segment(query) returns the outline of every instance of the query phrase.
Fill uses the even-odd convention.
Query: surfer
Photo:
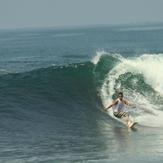
[[[129,102],[123,98],[123,92],[119,92],[118,94],[118,98],[117,99],[113,101],[114,102],[105,109],[107,110],[111,108],[113,109],[113,113],[115,117],[119,118],[126,122],[127,126],[130,127],[135,123],[131,121],[129,117],[129,115],[126,111],[125,113],[125,105],[132,106],[132,104],[129,104]]]

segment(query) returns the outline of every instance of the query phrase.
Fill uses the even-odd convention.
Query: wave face
[[[94,65],[88,62],[89,63],[78,64],[63,66],[53,66],[46,68],[37,69],[29,72],[18,73],[12,74],[1,74],[0,79],[1,96],[0,97],[3,102],[3,106],[8,106],[8,112],[6,109],[2,111],[10,113],[13,112],[16,116],[20,112],[22,112],[22,108],[25,110],[26,114],[22,114],[21,117],[22,118],[26,115],[28,115],[28,112],[32,112],[35,110],[39,111],[42,110],[46,110],[46,108],[56,108],[52,110],[51,109],[49,114],[54,111],[57,114],[54,116],[60,116],[66,111],[73,111],[74,107],[80,104],[88,104],[88,106],[95,103],[97,96],[93,75],[93,71]],[[18,108],[15,110],[12,108]]]
[[[34,111],[45,112],[48,114],[55,113],[56,117],[66,116],[66,113],[75,112],[85,112],[97,110],[102,107],[106,107],[116,95],[117,91],[123,91],[126,98],[130,101],[135,104],[135,108],[130,110],[131,114],[134,113],[135,117],[141,124],[156,127],[162,127],[163,122],[161,117],[163,116],[163,86],[162,88],[163,77],[162,73],[163,69],[163,54],[146,54],[136,57],[125,58],[118,54],[109,54],[105,52],[98,52],[91,62],[87,62],[62,66],[50,66],[52,67],[38,69],[28,72],[10,74],[1,73],[0,80],[1,96],[2,106],[5,106],[5,109],[1,109],[1,112],[8,116],[12,113],[14,113],[15,117],[28,118]]]

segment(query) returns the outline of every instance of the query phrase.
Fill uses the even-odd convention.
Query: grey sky
[[[163,22],[163,0],[0,0],[0,28],[6,28],[29,27],[63,26],[76,25],[84,25],[105,24],[116,24],[133,23],[156,22]]]

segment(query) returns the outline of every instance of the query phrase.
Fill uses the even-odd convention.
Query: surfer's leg
[[[127,126],[130,127],[132,126],[134,122],[129,118],[129,114],[127,117],[128,117],[127,122]]]
[[[128,113],[124,112],[122,116],[123,117],[121,117],[128,127],[130,127],[133,123],[131,119],[129,117]]]
[[[128,116],[122,116],[121,119],[127,124],[128,124],[129,118]]]

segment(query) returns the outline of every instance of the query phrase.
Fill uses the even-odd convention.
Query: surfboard
[[[115,117],[113,113],[113,111],[114,110],[110,109],[106,111],[109,116],[113,119],[114,119],[124,125],[128,127],[128,128],[132,128],[131,129],[135,127],[136,124],[138,124],[138,122],[135,122],[131,116],[129,116],[129,120],[132,122],[128,125],[124,119]]]
[[[138,125],[138,122],[133,122],[131,126],[130,127],[130,128],[134,128],[137,123]]]

